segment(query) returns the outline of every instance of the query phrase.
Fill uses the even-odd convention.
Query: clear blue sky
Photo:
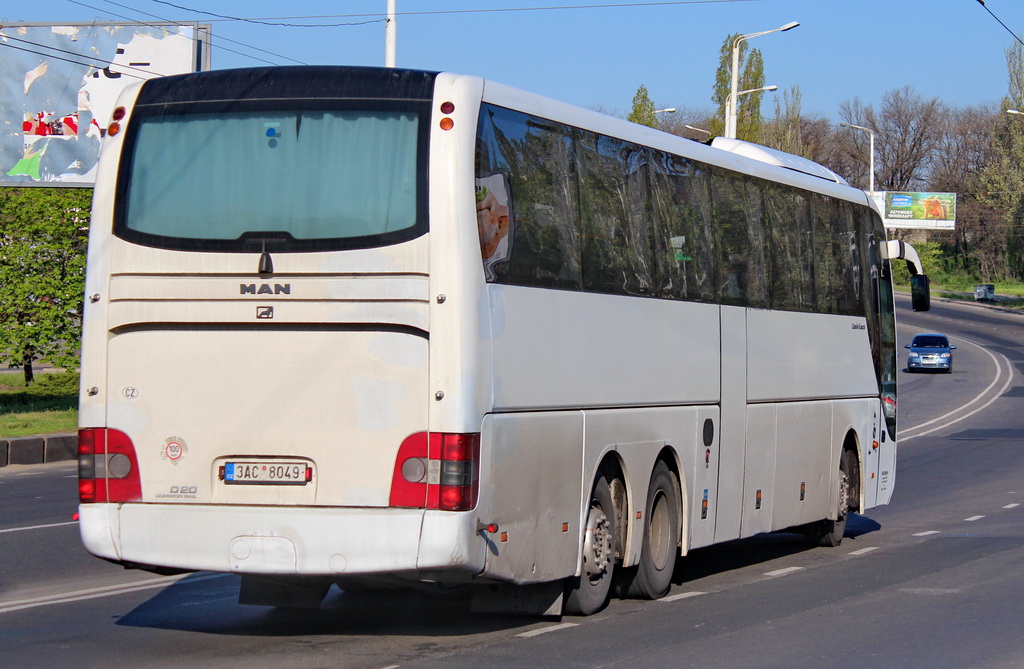
[[[711,110],[710,96],[720,46],[726,34],[760,32],[797,20],[799,28],[750,40],[764,54],[766,83],[779,86],[780,92],[766,94],[764,113],[772,116],[771,96],[796,85],[801,88],[804,112],[836,119],[840,103],[858,97],[866,104],[878,104],[886,91],[910,85],[920,94],[960,106],[998,102],[1008,90],[1004,51],[1015,39],[991,14],[1024,36],[1023,0],[984,0],[989,11],[976,0],[692,0],[688,2],[644,2],[640,0],[397,0],[398,17],[397,66],[476,74],[568,102],[613,113],[627,114],[638,85],[646,85],[656,105]],[[7,3],[6,21],[49,22],[196,20],[213,24],[213,68],[224,68],[275,63],[383,65],[386,0],[305,0],[293,3],[264,0],[118,0],[53,0],[43,3]],[[196,10],[279,23],[371,23],[318,28],[273,26],[219,19]],[[235,42],[271,51],[264,54]]]

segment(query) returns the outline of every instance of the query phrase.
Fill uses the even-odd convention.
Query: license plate
[[[260,484],[283,485],[304,485],[308,482],[307,475],[308,464],[303,462],[239,462],[225,462],[223,479],[226,484]]]

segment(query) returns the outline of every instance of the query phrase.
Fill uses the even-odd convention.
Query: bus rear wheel
[[[823,520],[818,526],[817,534],[814,538],[817,545],[827,547],[835,547],[840,545],[845,532],[853,487],[851,477],[854,468],[852,460],[852,453],[848,450],[844,450],[840,460],[838,488],[837,516],[836,520]]]
[[[607,478],[603,473],[594,484],[587,514],[583,550],[581,575],[566,578],[564,613],[570,615],[590,615],[602,609],[608,600],[615,565],[616,537],[616,515]]]
[[[618,591],[620,596],[633,598],[658,599],[666,595],[670,590],[678,551],[679,533],[679,501],[678,488],[675,477],[663,461],[659,461],[653,471],[648,491],[645,513],[644,533],[639,564],[620,573]]]

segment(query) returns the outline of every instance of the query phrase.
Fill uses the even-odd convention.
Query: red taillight
[[[95,436],[96,430],[84,429],[78,431],[78,447],[79,495],[81,503],[91,503],[97,501],[96,497]]]
[[[478,493],[479,453],[480,435],[476,433],[467,434],[433,433],[422,432],[411,435],[402,443],[395,463],[389,505],[395,507],[424,508],[456,511],[472,509],[476,504]]]
[[[137,459],[133,443],[125,433],[115,429],[90,428],[79,430],[78,446],[79,466],[79,494],[81,503],[124,502],[141,501],[141,483]]]
[[[470,510],[476,505],[478,488],[479,434],[441,434],[441,465],[439,491],[439,508],[445,510]]]

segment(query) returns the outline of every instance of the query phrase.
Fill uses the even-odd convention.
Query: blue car
[[[952,351],[956,349],[956,345],[950,345],[947,335],[936,333],[922,333],[914,336],[911,344],[904,346],[910,350],[908,361],[908,372],[914,372],[920,370],[940,370],[946,373],[951,373],[953,369]]]

